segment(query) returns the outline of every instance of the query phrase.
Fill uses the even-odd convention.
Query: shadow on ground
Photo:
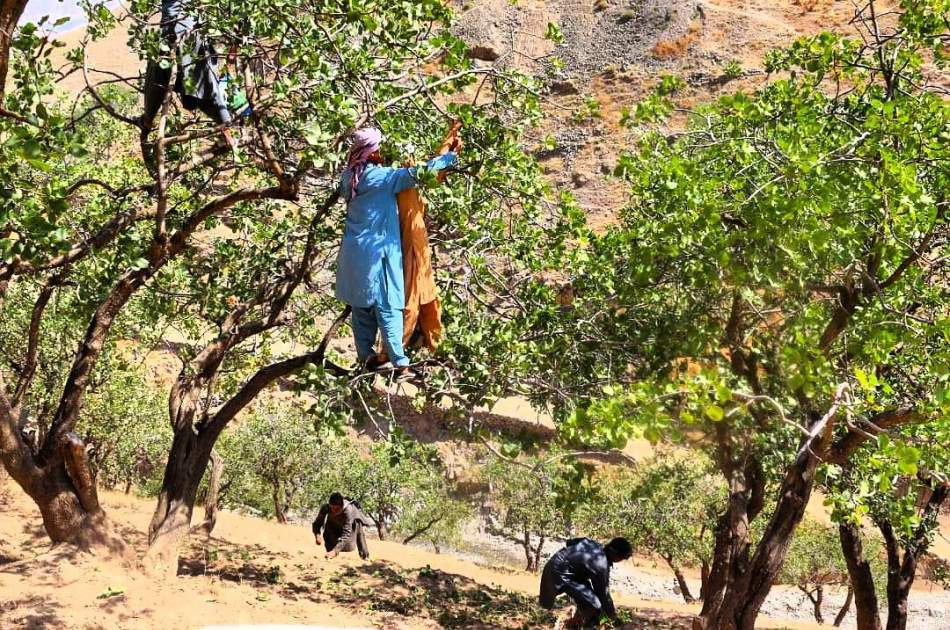
[[[212,575],[223,581],[243,583],[259,589],[261,598],[277,597],[289,600],[307,600],[317,603],[332,603],[360,613],[371,615],[386,627],[399,625],[400,621],[432,620],[442,628],[475,630],[488,629],[522,630],[553,627],[558,617],[566,615],[568,602],[562,597],[558,609],[551,611],[541,610],[534,597],[481,584],[467,577],[431,568],[405,569],[383,561],[374,561],[354,566],[338,565],[327,571],[325,565],[319,569],[308,563],[296,563],[285,554],[275,553],[260,545],[248,546],[234,545],[220,539],[211,539],[206,548],[193,544],[181,560],[179,571],[180,576]],[[621,615],[623,628],[681,629],[690,627],[690,618],[665,611],[623,609]]]
[[[64,619],[60,617],[60,606],[52,601],[47,597],[34,596],[23,599],[0,602],[0,627],[14,627],[26,630],[35,630],[64,627],[66,625]]]

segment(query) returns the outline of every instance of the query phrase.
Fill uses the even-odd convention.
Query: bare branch
[[[271,364],[258,370],[218,411],[213,414],[202,430],[210,432],[212,438],[219,434],[230,421],[242,410],[266,387],[278,379],[289,375],[311,363],[329,366],[336,371],[336,367],[326,363],[325,357],[329,342],[349,315],[351,310],[348,305],[328,329],[316,350]],[[343,374],[349,374],[344,369]]]

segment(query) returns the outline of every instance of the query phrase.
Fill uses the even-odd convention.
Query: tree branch
[[[50,299],[56,287],[60,285],[65,272],[65,271],[49,279],[41,289],[33,308],[27,335],[27,349],[23,365],[11,403],[14,410],[19,407],[34,378],[36,370],[40,331],[43,315]]]
[[[241,202],[266,198],[286,198],[288,193],[278,186],[264,189],[243,188],[213,199],[190,215],[169,240],[157,239],[152,242],[148,254],[149,265],[144,268],[126,272],[119,280],[95,311],[63,389],[63,393],[46,438],[38,456],[39,464],[45,465],[54,459],[59,451],[58,446],[77,421],[91,374],[101,354],[106,338],[115,318],[134,293],[170,260],[182,252],[192,234],[211,216]]]
[[[291,374],[311,363],[326,365],[325,360],[326,350],[331,339],[350,314],[351,308],[347,306],[328,329],[317,349],[312,352],[286,359],[261,368],[208,420],[205,426],[198,428],[203,433],[207,433],[214,439],[234,417],[248,405],[265,388],[278,379]],[[344,374],[349,374],[344,370]]]
[[[822,459],[828,463],[841,465],[845,463],[862,445],[877,434],[899,425],[910,423],[918,420],[921,416],[912,408],[899,408],[882,412],[865,421],[872,433],[850,426],[848,433],[834,441],[830,446],[826,453],[822,454]]]

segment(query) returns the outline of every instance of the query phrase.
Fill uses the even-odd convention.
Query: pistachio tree
[[[663,560],[673,573],[684,600],[689,604],[702,598],[706,589],[712,556],[712,541],[716,518],[724,496],[722,483],[713,476],[708,461],[694,453],[661,453],[653,459],[643,462],[634,470],[623,469],[619,472],[597,475],[595,482],[595,497],[582,512],[583,529],[606,539],[619,535],[625,536],[639,552],[654,554]],[[701,588],[695,595],[691,590],[682,571],[688,566],[700,568]]]
[[[468,511],[465,505],[452,497],[453,487],[445,478],[445,471],[435,450],[419,443],[397,431],[370,446],[368,454],[355,456],[331,476],[335,481],[337,490],[358,501],[362,509],[373,522],[380,539],[387,539],[393,534],[400,536],[404,544],[417,539],[429,540],[436,545],[454,540]]]
[[[945,2],[900,2],[897,12],[881,17],[875,2],[862,3],[853,22],[861,37],[822,33],[766,55],[767,83],[753,92],[730,94],[688,113],[686,128],[676,131],[657,123],[676,108],[676,81],[663,81],[656,95],[628,113],[634,146],[622,156],[616,172],[630,184],[630,200],[615,229],[586,239],[572,272],[573,303],[557,321],[569,348],[545,355],[538,371],[550,386],[547,398],[558,405],[564,438],[600,446],[619,446],[631,435],[690,442],[707,450],[727,483],[728,498],[718,517],[709,585],[697,625],[709,628],[752,628],[805,512],[822,465],[847,465],[861,449],[874,449],[884,434],[905,447],[913,446],[901,427],[945,427],[947,420],[948,339],[945,264],[950,106],[930,77],[945,64],[948,10]],[[860,395],[862,374],[887,382],[873,402]],[[749,526],[758,518],[765,522],[754,545]],[[903,449],[905,465],[922,451]]]
[[[858,451],[846,466],[829,466],[823,473],[834,509],[833,515],[839,523],[840,542],[855,593],[858,627],[864,629],[882,628],[878,602],[885,598],[887,611],[885,628],[906,628],[908,624],[908,601],[918,568],[939,530],[938,517],[950,491],[947,481],[950,460],[947,446],[950,428],[945,422],[903,427],[898,433],[878,435],[875,440]],[[874,570],[875,551],[866,549],[860,534],[862,526],[873,526],[881,536],[886,554],[886,575]],[[872,401],[891,385],[879,382],[876,376],[861,375],[864,396]]]
[[[816,622],[820,624],[825,623],[823,607],[828,588],[846,589],[845,601],[838,610],[832,624],[837,627],[842,624],[852,605],[854,593],[850,583],[847,564],[839,541],[838,528],[806,517],[795,533],[779,577],[781,583],[793,585],[803,592],[812,605]],[[866,548],[869,567],[876,576],[884,575],[886,571],[880,543],[876,538],[862,537],[862,548]]]
[[[585,502],[593,498],[594,494],[590,481],[591,468],[558,453],[551,456],[522,456],[516,459],[497,454],[482,472],[489,487],[489,498],[498,513],[498,523],[489,522],[490,530],[520,545],[524,551],[527,571],[539,571],[541,558],[545,544],[559,538],[568,538],[572,532],[575,516],[584,513]]]
[[[289,513],[300,508],[304,489],[312,477],[326,476],[329,462],[321,455],[326,453],[321,434],[299,409],[285,403],[269,402],[258,406],[232,431],[221,450],[227,469],[226,477],[239,477],[244,475],[257,481],[258,489],[246,484],[235,488],[237,497],[263,495],[269,499],[268,509],[260,510],[266,515],[273,515],[279,523],[286,523]]]
[[[188,531],[196,495],[216,441],[228,424],[267,387],[309,364],[324,365],[328,343],[343,322],[342,308],[327,298],[343,209],[336,202],[337,179],[350,130],[372,121],[390,137],[386,152],[398,161],[433,148],[448,117],[462,119],[473,142],[457,182],[434,193],[453,209],[441,215],[445,241],[474,242],[476,227],[490,225],[495,231],[481,243],[510,245],[507,216],[538,200],[518,201],[534,190],[538,170],[517,144],[525,124],[537,115],[537,93],[531,80],[473,64],[460,41],[447,34],[452,14],[440,1],[355,4],[341,0],[310,0],[229,7],[197,0],[183,3],[185,13],[201,17],[196,28],[222,50],[233,50],[240,72],[238,80],[254,112],[231,131],[239,146],[232,152],[220,139],[222,130],[203,117],[185,111],[173,93],[167,93],[154,128],[142,128],[135,93],[142,79],[98,70],[86,54],[87,43],[112,33],[120,19],[127,24],[130,48],[143,60],[172,67],[178,52],[152,28],[153,2],[133,2],[120,17],[91,3],[86,37],[59,68],[49,51],[60,45],[44,27],[28,24],[14,31],[13,45],[3,49],[4,70],[12,54],[12,73],[0,120],[0,161],[6,174],[0,218],[0,295],[35,295],[20,333],[28,342],[19,370],[0,398],[0,454],[8,471],[38,504],[51,539],[92,545],[108,538],[116,549],[122,541],[111,537],[76,426],[97,365],[123,325],[123,338],[144,337],[151,321],[187,333],[171,345],[184,365],[168,396],[173,436],[150,532],[149,568],[174,570],[179,542]],[[40,422],[49,428],[39,446],[26,442],[16,426],[44,349],[40,343],[47,306],[73,285],[86,298],[86,310],[73,332],[77,351],[65,363],[56,403]],[[68,74],[85,78],[83,93],[64,103],[55,85]],[[3,19],[21,9],[23,3],[3,3]],[[527,226],[537,215],[525,212],[516,223]],[[344,366],[326,367],[344,375]]]

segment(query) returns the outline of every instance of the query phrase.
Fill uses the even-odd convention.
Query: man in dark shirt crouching
[[[566,593],[576,604],[575,615],[563,626],[567,628],[596,627],[602,614],[615,619],[616,612],[609,590],[609,575],[611,564],[631,558],[632,546],[626,538],[615,538],[606,545],[602,545],[588,538],[576,538],[567,541],[567,545],[552,556],[545,565],[541,578],[539,602],[542,607],[548,609],[553,608],[557,595]]]
[[[327,558],[334,558],[341,552],[347,552],[357,549],[361,558],[365,560],[369,558],[369,554],[364,529],[370,522],[368,518],[361,510],[357,502],[345,500],[339,492],[335,492],[329,496],[328,503],[322,506],[312,526],[316,544],[325,544]],[[321,530],[324,534],[321,540]]]

